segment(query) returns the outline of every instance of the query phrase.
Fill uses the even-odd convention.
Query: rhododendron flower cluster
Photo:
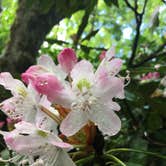
[[[154,80],[159,78],[160,77],[160,73],[158,72],[149,72],[149,73],[145,75],[140,79],[143,81],[150,80]]]
[[[21,162],[27,161],[31,165],[65,165],[72,166],[75,164],[68,155],[67,151],[73,149],[72,142],[77,142],[75,136],[78,132],[84,132],[84,128],[91,126],[95,129],[97,127],[105,135],[111,136],[117,134],[121,127],[121,121],[115,112],[120,110],[120,106],[113,100],[116,98],[124,99],[124,78],[117,76],[122,66],[122,60],[115,57],[113,48],[105,52],[97,69],[95,70],[90,62],[86,60],[78,61],[76,54],[73,49],[66,48],[57,56],[59,64],[57,66],[50,57],[46,55],[39,57],[36,65],[30,67],[21,75],[23,82],[12,77],[10,73],[5,72],[0,74],[0,85],[11,91],[13,96],[0,104],[1,109],[7,116],[15,121],[15,128],[9,132],[0,131],[3,136],[7,146],[18,154],[16,157],[10,160],[18,162],[18,158],[22,158]]]

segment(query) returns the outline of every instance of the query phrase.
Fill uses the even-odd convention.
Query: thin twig
[[[128,0],[124,0],[128,7],[135,12],[136,12],[136,8],[131,5]]]
[[[52,39],[46,39],[47,42],[51,44],[55,44],[55,43],[59,45],[60,45],[64,44],[73,46],[73,44],[62,40]],[[81,46],[79,47],[91,50],[104,51],[108,50],[107,49],[103,47],[92,47],[81,44],[78,44],[78,46]]]
[[[165,55],[166,57],[166,51],[160,52],[166,47],[166,43],[164,43],[160,46],[159,47],[155,52],[154,52],[149,55],[144,59],[136,64],[133,64],[132,67],[135,68],[141,66],[145,63],[151,60],[160,56]],[[141,56],[143,56],[142,54]]]
[[[133,7],[132,5],[131,5],[128,0],[125,0],[127,6],[133,11],[134,11],[136,23],[136,34],[133,42],[132,49],[131,57],[130,57],[128,65],[129,66],[131,67],[135,58],[137,50],[139,40],[140,34],[140,29],[142,24],[143,16],[145,12],[145,9],[147,5],[148,0],[145,0],[144,3],[143,8],[141,13],[140,13],[137,11],[138,7],[137,0],[133,1],[135,2]]]

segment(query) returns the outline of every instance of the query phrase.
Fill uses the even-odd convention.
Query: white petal
[[[106,53],[105,59],[106,58],[108,60],[109,60],[115,56],[115,46],[112,46]]]
[[[102,104],[95,104],[97,105],[93,105],[92,110],[90,110],[89,114],[91,121],[93,121],[103,133],[104,134],[108,134],[106,135],[112,136],[118,133],[121,127],[121,121],[118,116],[114,113],[115,112],[111,110],[106,106]]]
[[[13,95],[14,93],[14,95],[19,93],[20,88],[24,90],[25,90],[25,86],[24,85],[20,80],[14,79],[10,73],[6,72],[2,72],[1,74],[0,72],[0,85],[4,86],[4,87],[12,92]]]
[[[73,135],[81,129],[88,121],[88,119],[86,113],[80,110],[72,110],[62,122],[60,126],[60,129],[63,134],[67,136],[71,136]]]
[[[52,72],[53,67],[54,69],[56,65],[55,64],[51,57],[47,55],[43,55],[39,57],[37,61],[37,64],[43,66],[49,70],[49,68]]]
[[[40,111],[37,112],[36,121],[35,119],[36,123],[37,127],[38,127],[44,130],[50,131],[55,134],[58,134],[58,130],[57,127],[58,129],[58,124],[52,119],[44,113]]]
[[[107,77],[110,76],[114,76],[119,73],[120,70],[122,65],[122,60],[118,58],[115,58],[110,61],[105,60],[105,59],[101,62],[96,71],[95,75],[97,78],[101,78],[99,77],[103,76],[103,71],[106,75],[107,73]]]
[[[110,110],[119,111],[120,109],[120,105],[117,103],[110,100],[107,101],[109,102],[103,101],[103,103],[106,102],[106,104],[109,108]],[[101,100],[101,102],[102,102],[102,101]]]
[[[106,100],[106,101],[109,100],[113,100],[111,99],[115,97],[120,98],[124,98],[124,84],[123,80],[117,77],[105,77],[98,79],[98,80],[92,90],[92,92],[95,96],[100,97],[103,101]]]
[[[66,152],[63,150],[62,149],[59,153],[57,163],[56,161],[56,166],[76,166],[72,160],[67,153],[68,152]]]
[[[77,86],[76,85],[78,82],[79,81],[83,79],[84,79],[93,84],[94,80],[94,71],[93,66],[89,61],[83,60],[79,62],[74,66],[74,67],[71,72],[71,76],[73,80],[73,86]]]
[[[61,68],[59,64],[58,66],[56,65],[55,64],[51,57],[47,55],[43,55],[39,57],[38,60],[37,64],[42,66],[46,68],[49,72],[55,74],[57,78],[58,77],[60,80],[64,80],[66,78],[67,74],[68,73],[65,73]]]

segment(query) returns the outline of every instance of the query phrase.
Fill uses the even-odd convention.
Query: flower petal
[[[40,65],[46,69],[47,69],[48,73],[55,75],[58,79],[63,80],[66,78],[67,74],[68,73],[66,73],[62,70],[61,66],[57,65],[55,65],[55,64],[51,57],[47,55],[43,55],[39,57],[37,63],[39,65]]]
[[[47,69],[52,71],[52,69],[54,69],[56,65],[55,64],[51,57],[47,55],[42,55],[38,58],[37,63],[37,64],[42,66],[46,68]]]
[[[104,134],[106,134],[110,136],[116,135],[119,131],[121,127],[121,122],[119,118],[114,112],[114,111],[111,110],[106,106],[100,103],[101,104],[97,104],[93,105],[92,110],[90,110],[90,114],[89,117],[90,115],[90,120],[94,122],[103,133]]]
[[[17,152],[26,155],[39,155],[44,154],[44,149],[47,147],[45,146],[54,145],[55,149],[57,147],[68,149],[73,147],[71,145],[67,143],[63,143],[61,139],[55,135],[51,133],[44,130],[42,130],[38,128],[34,125],[30,123],[24,122],[26,121],[21,121],[14,126],[17,128],[10,132],[1,132],[1,133],[4,137],[6,144],[7,142],[8,147]]]
[[[34,84],[37,91],[42,94],[46,95],[49,101],[54,103],[59,104],[65,107],[70,108],[70,106],[73,100],[74,94],[72,92],[70,87],[66,85],[66,87],[64,87],[60,81],[53,75],[52,75],[45,74],[37,76]]]
[[[23,73],[21,75],[22,80],[27,84],[29,84],[31,81],[33,83],[35,79],[35,77],[41,74],[49,72],[43,67],[38,65],[34,65],[32,66],[31,66]]]
[[[62,68],[66,73],[70,73],[70,72],[74,66],[77,62],[77,59],[76,54],[73,49],[69,48],[66,48],[62,50],[58,56],[58,61]]]
[[[86,113],[80,110],[72,110],[62,122],[60,126],[60,129],[63,134],[67,136],[71,136],[73,135],[81,129],[88,121],[88,119]]]
[[[56,161],[56,165],[59,166],[76,166],[72,160],[67,153],[68,152],[66,152],[63,150],[61,150],[58,155],[58,160]]]
[[[94,86],[92,91],[95,96],[100,97],[100,99],[104,101],[111,100],[113,98],[124,98],[124,83],[122,79],[115,77],[108,77],[102,76],[104,77],[97,78],[97,80],[95,86]]]
[[[101,76],[104,70],[105,74],[106,72],[108,76],[114,76],[120,71],[122,64],[122,60],[118,58],[114,58],[116,59],[112,59],[111,61],[107,61],[104,59],[100,64],[95,74],[96,77],[100,77],[100,74]]]
[[[17,94],[19,93],[19,89],[22,88],[24,90],[25,90],[25,86],[24,85],[20,80],[14,79],[10,73],[6,72],[2,72],[1,74],[0,72],[0,85],[4,86],[6,89],[11,91],[13,95]]]
[[[85,80],[91,84],[93,84],[94,80],[94,71],[93,66],[89,61],[83,60],[79,62],[74,66],[74,67],[71,72],[71,77],[73,80],[73,85],[75,88],[80,80]]]
[[[115,46],[112,46],[106,53],[105,57],[107,60],[111,60],[110,59],[115,57]]]

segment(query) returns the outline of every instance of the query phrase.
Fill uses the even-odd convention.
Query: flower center
[[[83,88],[90,89],[91,85],[89,81],[86,79],[83,79],[79,80],[79,82],[77,84],[78,89],[82,92],[83,90]]]
[[[26,90],[22,87],[17,87],[18,94],[24,97],[28,96],[27,95],[27,94]]]
[[[96,97],[92,96],[93,95],[89,92],[84,92],[86,93],[81,93],[77,95],[77,99],[76,101],[72,103],[72,108],[70,109],[74,110],[78,110],[78,111],[80,110],[88,112],[91,108],[91,105],[96,103]]]

